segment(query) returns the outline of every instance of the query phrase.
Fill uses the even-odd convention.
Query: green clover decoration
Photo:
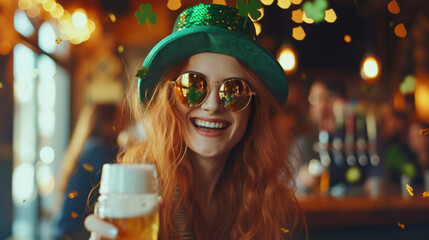
[[[239,11],[239,15],[246,18],[245,19],[244,26],[246,26],[247,20],[247,16],[250,15],[250,17],[254,20],[258,19],[261,15],[261,12],[257,9],[260,9],[262,6],[261,2],[258,0],[246,0],[246,2],[242,1],[244,0],[239,0],[236,2],[237,8]]]
[[[155,25],[156,23],[157,17],[157,13],[153,12],[151,12],[152,8],[153,7],[149,4],[140,4],[140,11],[136,11],[135,14],[138,20],[138,23],[141,25],[147,24],[148,27],[151,32],[151,24]]]
[[[146,75],[146,70],[143,66],[141,69],[139,69],[135,76],[141,78],[139,79],[144,79]]]

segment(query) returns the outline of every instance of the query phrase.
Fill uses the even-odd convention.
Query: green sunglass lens
[[[189,107],[193,107],[197,106],[203,102],[207,94],[207,81],[203,77],[196,74],[190,73],[185,73],[180,76],[176,81],[175,88],[177,94],[181,102],[185,105]]]

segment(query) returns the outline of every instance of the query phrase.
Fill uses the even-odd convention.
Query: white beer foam
[[[102,195],[98,200],[98,202],[95,208],[95,213],[102,218],[127,218],[145,216],[154,214],[158,212],[158,196],[155,194],[146,194],[144,195]]]

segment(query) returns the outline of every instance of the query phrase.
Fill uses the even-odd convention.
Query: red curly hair
[[[141,105],[136,84],[130,88],[129,97],[130,108],[136,120],[145,125],[147,140],[128,148],[119,161],[123,163],[154,163],[157,167],[159,179],[159,191],[163,201],[160,211],[160,239],[180,239],[180,235],[188,229],[192,229],[194,239],[271,239],[276,240],[293,238],[295,230],[300,226],[302,215],[295,197],[294,167],[290,159],[288,150],[293,143],[293,138],[286,126],[284,110],[251,70],[244,63],[240,63],[247,71],[246,79],[250,82],[257,95],[252,101],[248,127],[244,137],[233,149],[216,186],[214,194],[217,205],[220,209],[213,225],[207,223],[193,195],[194,176],[189,159],[190,151],[184,142],[186,120],[181,118],[175,107],[175,99],[169,82],[179,75],[188,60],[184,60],[172,67],[167,71],[155,90],[152,99]],[[177,227],[176,216],[186,214],[186,223]],[[285,234],[284,229],[290,230]]]

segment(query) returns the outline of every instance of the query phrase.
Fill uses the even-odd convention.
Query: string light
[[[71,43],[75,44],[79,44],[89,39],[91,34],[95,29],[95,23],[87,17],[86,11],[82,8],[76,9],[72,16],[62,5],[58,3],[54,0],[18,0],[18,7],[22,10],[26,10],[27,16],[33,18],[38,17],[42,19],[46,20],[50,17],[54,18],[58,20],[58,26],[60,33],[60,38],[64,40],[70,40]],[[112,14],[109,15],[112,22],[116,22],[116,17]]]
[[[361,77],[366,81],[369,83],[375,83],[378,79],[380,71],[380,64],[378,60],[372,55],[368,55],[363,59],[361,67]]]
[[[294,49],[290,46],[288,45],[284,45],[284,46],[280,48],[278,55],[278,61],[287,75],[294,73],[297,67],[296,63],[297,63],[296,59],[297,59]]]

